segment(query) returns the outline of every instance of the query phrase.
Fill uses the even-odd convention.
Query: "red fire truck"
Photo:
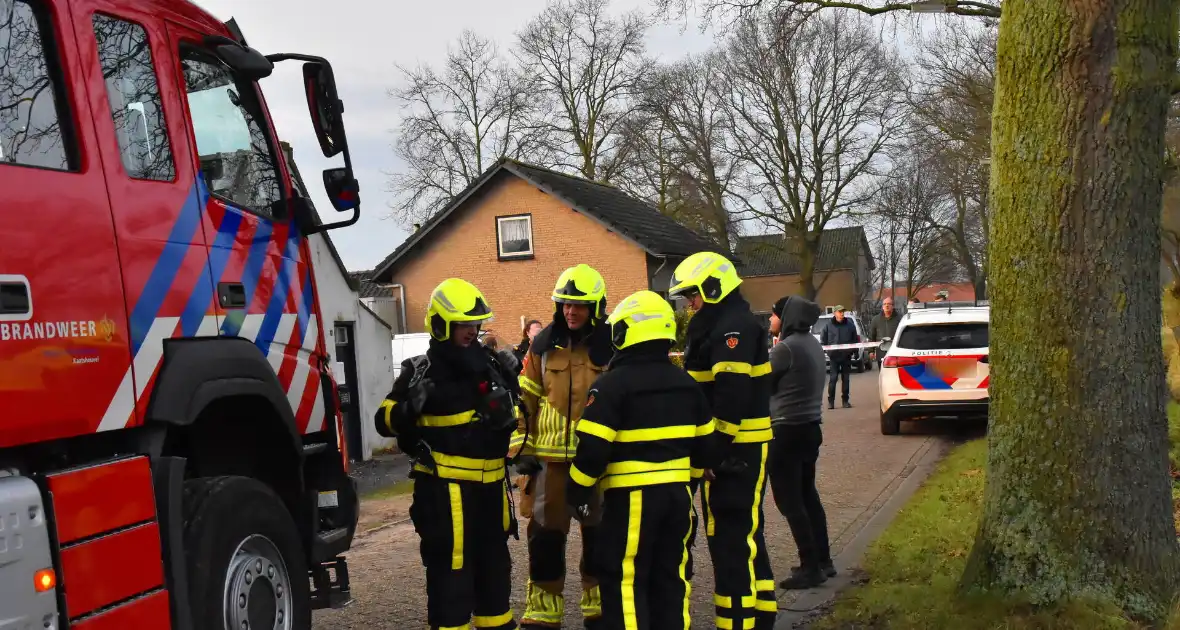
[[[233,21],[222,23],[187,0],[0,0],[0,628],[99,630],[307,629],[313,609],[348,603],[347,551],[357,524],[357,493],[349,476],[336,389],[328,361],[307,236],[357,222],[359,203],[331,66],[322,58],[293,54],[263,55],[249,47]],[[325,157],[341,155],[345,166],[323,172],[328,198],[344,220],[324,224],[293,182],[257,82],[285,60],[299,60],[313,128]]]

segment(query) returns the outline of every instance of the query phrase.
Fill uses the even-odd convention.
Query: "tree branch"
[[[878,15],[890,12],[912,10],[913,3],[889,3],[879,6],[872,6],[856,2],[846,2],[835,0],[788,0],[793,4],[814,6],[824,8],[840,8],[856,10],[871,15]],[[968,0],[946,0],[945,4],[946,8],[945,13],[963,16],[1001,18],[1001,7]]]

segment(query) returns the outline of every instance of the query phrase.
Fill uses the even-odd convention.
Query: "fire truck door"
[[[236,74],[201,44],[204,34],[170,22],[169,31],[174,49],[179,51],[182,82],[194,152],[189,156],[210,192],[205,221],[210,227],[210,259],[215,273],[220,335],[249,339],[266,355],[286,393],[300,431],[318,430],[323,424],[323,393],[314,354],[320,339],[313,299],[313,289],[306,243],[286,211],[289,190],[278,143],[268,119],[258,85]]]
[[[177,85],[175,55],[169,45],[163,20],[149,12],[106,0],[81,0],[71,3],[79,49],[89,51],[90,106],[95,122],[112,208],[125,289],[133,370],[131,396],[138,406],[136,411],[120,405],[102,423],[103,430],[140,423],[163,356],[165,339],[217,334],[212,308],[213,288],[205,245],[208,230],[203,209],[208,196],[190,161],[182,100]]]
[[[120,383],[129,364],[126,323],[116,244],[102,165],[95,159],[100,148],[87,102],[85,55],[77,50],[65,0],[18,0],[4,4],[5,14],[0,17],[0,48],[6,51],[0,67],[0,111],[8,113],[0,117],[0,407],[7,411],[0,427],[0,447],[93,432],[109,406],[118,402]]]

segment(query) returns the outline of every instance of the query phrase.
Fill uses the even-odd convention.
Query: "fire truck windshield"
[[[182,56],[186,92],[203,176],[210,192],[228,202],[268,215],[273,204],[280,200],[281,190],[278,170],[266,132],[266,128],[253,83],[236,81],[230,69],[218,60],[193,52],[185,52]]]

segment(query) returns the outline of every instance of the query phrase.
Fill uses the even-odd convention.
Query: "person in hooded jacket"
[[[789,296],[779,300],[772,309],[771,332],[777,334],[779,341],[770,352],[772,393],[770,401],[771,419],[774,436],[770,449],[768,472],[776,505],[787,520],[796,543],[800,565],[792,568],[790,576],[778,585],[785,589],[805,589],[817,586],[836,574],[831,556],[825,512],[816,487],[816,465],[822,440],[821,422],[825,374],[824,350],[810,331],[821,313],[820,305],[799,296]]]
[[[577,429],[592,384],[605,369],[614,354],[606,318],[606,286],[601,274],[583,263],[565,270],[557,280],[551,297],[555,303],[554,321],[540,332],[530,345],[519,380],[525,410],[512,441],[511,456],[517,457],[518,487],[522,490],[521,513],[530,518],[527,528],[529,570],[525,612],[521,620],[522,628],[562,628],[565,606],[563,595],[566,573],[566,542],[572,516],[565,496],[571,463],[578,449]],[[594,557],[595,531],[602,513],[596,500],[589,514],[580,520],[582,532],[582,555],[580,566],[582,581],[581,609],[586,630],[596,629],[603,612],[599,586],[588,558]]]
[[[519,395],[515,372],[501,361],[514,359],[482,346],[477,339],[481,325],[492,319],[493,312],[478,289],[462,279],[449,278],[433,290],[424,323],[431,336],[426,354],[404,360],[392,390],[376,412],[375,425],[379,435],[396,438],[400,449],[412,458],[413,495],[410,516],[420,540],[420,554],[426,571],[427,619],[432,630],[471,628],[510,630],[517,627],[510,607],[511,561],[506,539],[516,528],[507,494],[505,453],[516,422],[515,406]]]
[[[699,383],[711,407],[715,430],[717,464],[712,471],[693,472],[705,478],[703,498],[706,534],[714,570],[715,586],[716,626],[720,629],[736,628],[768,630],[773,627],[778,610],[773,576],[765,544],[763,511],[768,447],[772,434],[769,414],[770,378],[767,332],[751,311],[749,304],[737,290],[742,281],[731,261],[716,253],[702,252],[688,257],[675,268],[668,295],[685,301],[695,312],[687,327],[684,366],[690,376]]]

